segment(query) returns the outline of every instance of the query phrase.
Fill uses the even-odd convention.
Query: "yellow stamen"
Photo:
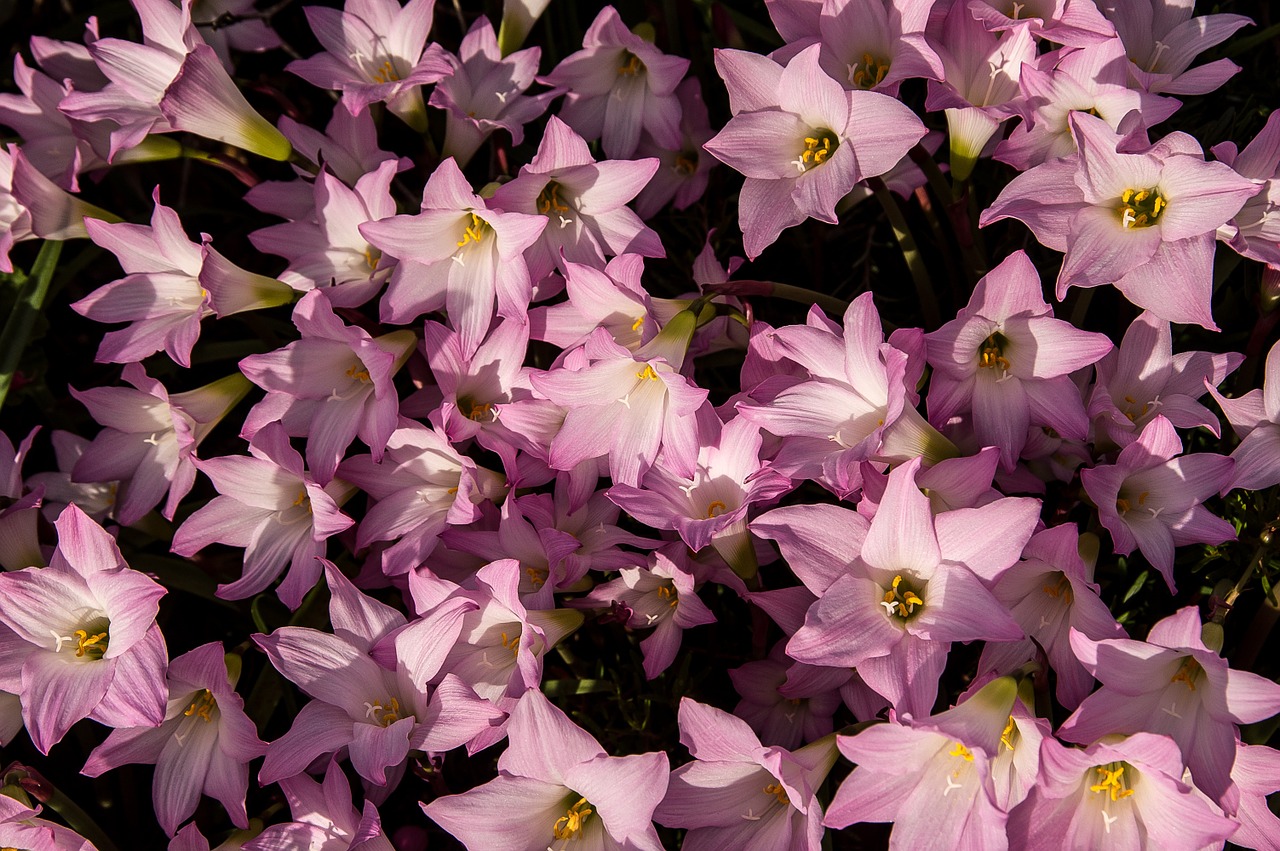
[[[715,500],[708,505],[706,516],[709,519],[717,516],[727,510],[727,506],[723,501]]]
[[[216,706],[216,701],[209,689],[202,689],[194,698],[183,714],[188,717],[198,717],[207,722],[212,721],[210,713]]]
[[[915,615],[917,607],[922,607],[925,601],[913,588],[904,584],[902,575],[896,575],[892,583],[891,589],[885,592],[881,605],[885,607],[888,614],[906,620]]]
[[[880,60],[867,51],[861,56],[861,62],[850,66],[849,73],[849,81],[855,86],[862,89],[871,89],[883,82],[890,69],[890,60]]]
[[[1181,682],[1185,683],[1189,690],[1194,692],[1196,689],[1195,682],[1203,669],[1194,657],[1189,656],[1184,658],[1180,666],[1170,682]]]
[[[362,383],[366,384],[371,382],[371,377],[367,368],[364,368],[362,364],[354,364],[346,370],[345,374],[349,377]]]
[[[366,710],[366,718],[370,718],[381,727],[386,728],[401,719],[399,702],[397,698],[391,696],[385,704],[368,702],[364,703]]]
[[[1003,355],[1008,342],[1007,338],[998,332],[993,332],[983,343],[979,351],[979,368],[988,368],[1007,373],[1010,368],[1010,361]]]
[[[814,130],[814,135],[803,137],[803,147],[794,163],[801,172],[805,171],[826,161],[836,150],[839,146],[839,139],[832,131],[825,129]]]
[[[1133,790],[1126,787],[1126,783],[1122,778],[1126,765],[1122,763],[1111,763],[1107,765],[1096,766],[1096,770],[1102,779],[1100,782],[1089,787],[1090,792],[1109,794],[1109,800],[1113,802],[1127,797],[1133,794]]]
[[[1156,188],[1147,188],[1141,189],[1127,188],[1122,192],[1117,209],[1120,214],[1122,227],[1126,229],[1147,227],[1156,223],[1169,203]]]
[[[372,80],[377,83],[386,83],[399,81],[400,79],[393,66],[392,61],[388,59],[382,65],[372,76]]]
[[[546,581],[549,576],[550,571],[531,567],[526,569],[525,572],[535,589],[540,588]]]
[[[777,800],[780,804],[786,805],[790,804],[789,798],[784,788],[779,783],[774,783],[767,786],[762,790],[767,794],[774,795]]]
[[[635,76],[644,71],[646,67],[640,58],[629,51],[624,51],[617,72],[619,76]]]
[[[536,200],[536,208],[539,213],[545,215],[569,212],[570,208],[559,198],[560,183],[550,180],[544,187]]]
[[[1016,726],[1012,715],[1010,715],[1007,724],[1003,730],[1000,737],[1000,745],[1007,748],[1012,751],[1015,747],[1014,738],[1017,734]]]
[[[101,659],[107,648],[108,631],[91,635],[85,630],[81,629],[74,632],[77,642],[76,657],[83,657],[88,656],[92,659]]]
[[[563,840],[579,837],[588,818],[593,812],[588,803],[586,798],[581,798],[568,809],[566,815],[559,818],[553,825],[553,834],[556,839]]]
[[[1059,571],[1059,579],[1056,584],[1052,585],[1047,584],[1042,587],[1042,591],[1047,595],[1054,598],[1061,598],[1063,602],[1069,605],[1073,600],[1073,594],[1069,579]]]
[[[513,635],[509,640],[506,632],[501,632],[501,644],[512,652],[512,656],[517,656],[519,651],[519,645],[520,633]]]
[[[968,762],[973,762],[974,757],[971,751],[962,743],[957,741],[954,748],[949,753],[949,755],[961,758]]]
[[[669,601],[669,606],[673,608],[678,605],[678,598],[673,587],[669,585],[663,585],[658,587],[657,591],[657,595],[661,598]]]
[[[634,321],[631,327],[631,331],[639,331],[643,326],[646,318],[642,315]]]
[[[636,373],[638,379],[658,380],[659,376],[653,368],[651,364],[646,364],[643,370]]]
[[[485,234],[490,228],[489,224],[484,220],[478,217],[476,213],[472,212],[470,216],[471,223],[464,228],[463,238],[456,243],[457,247],[461,248],[466,246],[471,243],[479,244]]]

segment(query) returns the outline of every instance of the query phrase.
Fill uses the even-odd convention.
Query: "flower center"
[[[216,700],[208,689],[203,689],[197,693],[188,707],[183,714],[188,717],[198,717],[207,722],[211,721],[211,712],[216,706]]]
[[[706,515],[708,519],[715,517],[727,510],[727,505],[723,502],[719,500],[715,500],[710,503],[707,508]]]
[[[663,584],[657,588],[657,596],[661,599],[668,602],[669,607],[674,608],[678,605],[678,596],[673,586],[669,584]]]
[[[594,812],[586,798],[579,798],[567,811],[565,816],[560,817],[553,825],[553,834],[556,839],[565,840],[580,836],[584,829],[585,824],[590,815]]]
[[[640,58],[629,51],[624,50],[621,56],[617,70],[618,76],[636,76],[645,71],[646,67]]]
[[[1093,767],[1100,781],[1089,787],[1089,791],[1106,795],[1111,803],[1135,794],[1129,786],[1134,780],[1132,771],[1127,779],[1124,775],[1128,764],[1123,762],[1115,762]]]
[[[1073,600],[1073,592],[1069,580],[1063,572],[1055,572],[1059,578],[1057,582],[1051,585],[1047,583],[1042,587],[1042,591],[1047,595],[1056,599],[1060,599],[1065,604],[1070,605]]]
[[[636,373],[638,379],[645,380],[659,380],[659,376],[653,368],[651,364],[646,364],[643,369]]]
[[[380,262],[382,254],[381,250],[369,245],[364,252],[366,263],[371,272],[376,271]]]
[[[1196,688],[1195,684],[1203,670],[1202,666],[1198,663],[1194,657],[1189,656],[1184,658],[1180,666],[1170,682],[1181,682],[1185,684],[1189,690],[1194,692]]]
[[[1156,188],[1140,189],[1128,188],[1123,192],[1119,202],[1122,226],[1127,229],[1148,227],[1156,223],[1169,204]]]
[[[828,129],[823,128],[814,130],[812,136],[805,137],[798,157],[793,162],[801,173],[828,160],[839,146],[839,140],[835,133]]]
[[[497,416],[492,402],[479,402],[470,397],[460,397],[457,403],[458,409],[469,419],[475,422],[496,420]]]
[[[916,614],[916,608],[924,606],[924,601],[909,583],[904,582],[902,575],[896,575],[892,582],[891,589],[887,590],[880,604],[886,609],[887,615],[896,617],[904,621],[908,620]]]
[[[549,576],[549,570],[529,567],[525,571],[531,585],[536,589],[541,588],[545,583]]]
[[[979,350],[979,368],[988,368],[1003,373],[1007,373],[1010,367],[1010,361],[1003,355],[1009,340],[999,332],[993,332],[983,343]]]
[[[784,788],[779,783],[773,783],[764,787],[763,791],[767,794],[773,795],[780,804],[786,805],[790,804],[789,798]]]
[[[355,363],[348,368],[345,373],[348,377],[362,384],[367,384],[371,382],[371,377],[367,368],[361,363]]]
[[[60,653],[64,646],[74,647],[74,656],[92,661],[101,660],[109,646],[109,620],[105,617],[97,617],[81,628],[76,630],[69,636],[61,635],[51,629],[55,642],[55,652]]]
[[[388,59],[384,61],[380,67],[371,75],[372,79],[375,83],[382,83],[395,82],[401,80],[394,68],[392,61]]]
[[[1014,750],[1016,744],[1020,736],[1012,715],[1010,715],[1007,723],[1000,736],[1000,747],[1008,748],[1010,751]]]
[[[682,176],[689,176],[696,172],[699,161],[697,151],[683,151],[676,156],[674,166],[675,171]]]
[[[462,248],[472,243],[479,244],[487,232],[491,230],[490,225],[484,220],[479,217],[473,211],[470,215],[470,224],[465,226],[462,239],[456,242],[457,247]]]
[[[1132,496],[1119,496],[1116,501],[1117,509],[1121,514],[1126,514],[1135,507],[1131,502]],[[1149,491],[1145,491],[1136,496],[1136,507],[1141,508],[1144,506],[1145,502],[1149,495]]]
[[[573,218],[565,215],[570,212],[570,208],[560,196],[561,184],[554,180],[548,182],[538,196],[535,203],[537,212],[550,218],[557,218],[561,229],[573,222]]]
[[[371,702],[365,702],[366,718],[371,719],[381,727],[385,728],[401,719],[400,708],[397,698],[391,697],[385,703]]]
[[[854,62],[848,66],[848,83],[861,89],[871,89],[883,82],[890,69],[890,61],[886,59],[881,59],[868,52],[864,52],[861,58],[861,62]]]

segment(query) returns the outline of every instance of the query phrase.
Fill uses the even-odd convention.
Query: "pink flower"
[[[126,565],[113,538],[72,504],[56,520],[59,542],[48,567],[0,573],[0,616],[6,628],[0,631],[0,688],[21,697],[24,722],[35,746],[44,754],[57,743],[74,723],[87,716],[113,727],[157,726],[165,717],[167,650],[155,620],[164,588]]]
[[[664,54],[651,43],[628,29],[612,5],[602,9],[584,35],[583,49],[567,57],[540,82],[569,90],[560,111],[561,118],[587,140],[602,138],[603,151],[612,159],[629,159],[636,153],[642,130],[668,149],[680,146],[679,127],[681,108],[674,92],[689,66],[689,60]]]
[[[1210,308],[1214,236],[1217,228],[1231,218],[1260,187],[1221,163],[1206,163],[1198,142],[1182,132],[1171,133],[1152,146],[1135,151],[1135,142],[1122,140],[1103,120],[1077,111],[1069,117],[1079,156],[1045,163],[1014,178],[979,219],[983,227],[1005,217],[1022,220],[1045,246],[1067,253],[1057,280],[1057,298],[1062,299],[1070,286],[1091,287],[1113,283],[1131,302],[1170,322],[1195,323],[1216,331]]]
[[[1231,478],[1222,488],[1223,493],[1233,489],[1259,490],[1280,482],[1280,345],[1274,345],[1268,354],[1265,367],[1264,386],[1234,399],[1225,398],[1213,386],[1205,385],[1223,410],[1236,433],[1243,440],[1230,455],[1235,464]]]
[[[160,826],[172,837],[180,824],[194,814],[202,792],[219,800],[236,827],[249,827],[245,806],[249,761],[266,753],[266,744],[259,740],[255,725],[244,713],[242,698],[236,693],[221,642],[205,644],[172,660],[168,672],[168,701],[164,722],[158,727],[137,727],[115,730],[90,756],[81,773],[94,778],[120,765],[132,763],[155,763],[156,769],[151,796]],[[238,677],[239,657],[234,657]]]
[[[568,849],[575,844],[603,851],[661,851],[662,847],[652,823],[653,813],[667,791],[669,766],[666,754],[654,753],[610,757],[595,739],[572,722],[536,688],[522,694],[508,724],[509,745],[498,760],[499,777],[466,793],[438,798],[422,807],[426,814],[474,851],[503,848],[509,851],[542,851],[547,848]]]
[[[353,807],[349,782],[336,761],[330,761],[320,784],[303,773],[280,781],[280,787],[287,801],[294,821],[270,826],[241,846],[244,851],[278,851],[282,849],[318,848],[324,851],[396,851],[383,831],[378,811],[374,803],[366,798],[362,810],[358,811]]]
[[[777,239],[781,231],[812,217],[835,225],[835,205],[862,179],[887,173],[925,133],[925,128],[909,109],[888,96],[872,92],[846,91],[819,67],[819,45],[813,45],[792,58],[785,67],[766,57],[738,50],[717,50],[716,67],[729,90],[733,118],[704,148],[746,177],[739,210],[746,254],[753,259]]]
[[[1107,4],[1102,10],[1112,22],[1130,60],[1137,80],[1147,91],[1177,94],[1206,94],[1218,88],[1240,70],[1239,66],[1224,58],[1190,70],[1190,65],[1200,53],[1224,41],[1239,29],[1253,22],[1243,15],[1216,14],[1192,18],[1194,5],[1177,0],[1133,0],[1129,2]]]
[[[282,427],[273,423],[262,428],[249,443],[250,457],[235,456],[196,461],[196,467],[206,474],[221,494],[191,515],[174,534],[172,551],[189,557],[214,541],[245,548],[242,578],[219,587],[218,594],[228,599],[245,599],[264,590],[283,572],[288,571],[277,592],[286,605],[296,609],[322,572],[316,558],[324,554],[326,539],[352,526],[353,521],[339,510],[339,504],[351,495],[353,487],[335,478],[322,488],[304,469],[302,458],[290,445]]]
[[[1113,347],[1105,335],[1078,330],[1069,323],[1054,318],[1050,307],[1043,299],[1036,270],[1024,252],[1017,250],[978,282],[968,305],[951,321],[926,336],[930,362],[935,368],[929,399],[930,420],[941,427],[955,415],[971,407],[974,431],[981,445],[999,447],[1003,468],[1011,470],[1022,451],[1030,424],[1049,426],[1065,437],[1084,440],[1088,425],[1079,391],[1068,375],[1098,360]]]
[[[1193,543],[1219,543],[1236,538],[1235,526],[1209,512],[1201,503],[1229,485],[1234,464],[1231,459],[1211,453],[1196,453],[1178,457],[1184,448],[1171,423],[1159,415],[1145,427],[1136,441],[1123,448],[1113,465],[1101,465],[1081,472],[1081,480],[1087,494],[1098,507],[1100,521],[1111,532],[1116,553],[1127,555],[1137,547],[1164,578],[1171,592],[1175,590],[1173,572],[1175,547]]]
[[[672,772],[668,791],[654,816],[662,825],[689,829],[684,845],[689,851],[732,848],[744,851],[820,851],[823,837],[823,808],[816,795],[837,757],[834,736],[827,736],[794,751],[775,746],[764,747],[745,721],[730,714],[683,697],[679,709],[680,739],[695,759]]]
[[[342,102],[354,116],[360,113],[371,103],[386,102],[389,109],[416,130],[426,131],[426,117],[421,85],[435,82],[450,73],[451,68],[440,47],[426,42],[433,23],[434,0],[412,0],[403,7],[395,0],[347,0],[342,11],[316,6],[305,7],[308,22],[325,51],[290,63],[287,69],[318,87],[342,91]]]
[[[1094,641],[1073,630],[1070,643],[1083,664],[1104,686],[1086,699],[1062,725],[1058,736],[1081,744],[1099,740],[1107,735],[1146,732],[1170,736],[1182,750],[1182,760],[1191,771],[1196,786],[1232,813],[1240,797],[1229,776],[1235,757],[1238,724],[1253,723],[1280,713],[1280,685],[1253,673],[1231,669],[1225,659],[1202,642],[1200,617],[1196,607],[1186,607],[1153,625],[1145,643],[1122,638]]]

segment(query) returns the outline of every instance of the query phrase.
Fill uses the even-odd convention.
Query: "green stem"
[[[703,285],[705,291],[724,295],[773,297],[809,305],[817,305],[835,316],[842,316],[849,306],[849,302],[830,295],[805,288],[771,281],[749,280],[735,280],[719,283]]]
[[[948,206],[954,204],[955,198],[951,188],[934,157],[921,144],[917,144],[908,152],[911,159],[921,170],[925,176],[928,184],[943,205]]]
[[[1232,588],[1224,597],[1221,604],[1217,607],[1212,617],[1212,622],[1221,624],[1253,575],[1261,565],[1269,550],[1270,544],[1269,539],[1261,542],[1250,561],[1249,566]]]
[[[875,177],[866,180],[883,208],[891,224],[907,265],[911,273],[922,309],[925,325],[933,330],[941,326],[941,317],[931,281],[922,256],[901,209],[882,179]]]
[[[57,813],[67,824],[70,828],[92,843],[100,851],[119,851],[118,847],[89,814],[58,788],[50,784],[46,788],[52,791],[48,798],[44,801],[45,805]]]
[[[42,246],[30,274],[23,283],[16,303],[0,334],[0,408],[4,403],[37,318],[41,313],[62,248],[62,241],[46,241]]]

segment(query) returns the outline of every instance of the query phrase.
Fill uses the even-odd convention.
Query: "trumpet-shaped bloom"
[[[1236,828],[1236,823],[1222,816],[1204,797],[1182,782],[1183,772],[1176,744],[1164,736],[1140,732],[1119,741],[1097,742],[1083,749],[1065,747],[1050,736],[1041,742],[1040,776],[1028,799],[1009,814],[1008,835],[1012,847],[1104,848],[1110,847],[1175,849],[1189,851],[1219,846]]]
[[[474,354],[491,323],[496,299],[498,313],[504,317],[522,319],[526,314],[531,295],[531,279],[523,252],[538,240],[548,222],[540,216],[491,209],[486,200],[475,194],[453,159],[445,159],[428,180],[423,192],[421,213],[402,215],[361,225],[360,233],[379,249],[402,261],[414,261],[394,273],[381,306],[382,320],[401,324],[431,310],[445,309],[454,328],[459,331],[465,354]]]
[[[1140,85],[1148,91],[1178,94],[1206,94],[1218,88],[1241,69],[1225,57],[1190,70],[1190,65],[1200,53],[1224,41],[1242,27],[1253,22],[1247,17],[1231,14],[1217,14],[1193,17],[1194,4],[1175,0],[1135,0],[1128,2],[1107,4],[1101,8],[1113,25],[1132,64],[1133,72]]]
[[[1116,553],[1127,555],[1137,548],[1162,575],[1172,593],[1175,589],[1173,569],[1175,547],[1193,543],[1217,544],[1236,538],[1235,526],[1211,513],[1200,503],[1229,485],[1234,464],[1230,458],[1210,453],[1197,453],[1178,457],[1183,445],[1169,420],[1159,415],[1148,424],[1137,439],[1122,450],[1114,465],[1101,465],[1081,472],[1082,485],[1099,510],[1099,520],[1111,533]]]
[[[349,444],[358,436],[371,451],[374,461],[379,461],[397,424],[399,400],[391,378],[410,355],[417,338],[409,331],[392,332],[373,339],[364,329],[344,324],[323,292],[314,289],[298,302],[292,318],[302,337],[274,352],[246,357],[240,364],[241,371],[256,384],[269,392],[247,415],[241,435],[248,440],[269,424],[282,423],[286,434],[307,437],[306,456],[314,478],[321,486],[329,484]]]
[[[754,259],[784,231],[810,217],[836,224],[835,206],[861,180],[888,172],[926,132],[918,118],[904,105],[878,92],[846,91],[819,66],[820,46],[815,44],[799,53],[784,66],[766,57],[738,50],[717,50],[716,66],[728,89],[733,118],[704,148],[747,178],[742,190],[739,214],[747,256]]]
[[[652,824],[653,813],[667,791],[669,767],[667,755],[657,753],[610,757],[596,740],[571,721],[539,691],[531,688],[515,704],[508,727],[509,746],[498,759],[498,778],[460,795],[443,796],[422,807],[425,813],[473,851],[502,848],[511,851],[567,851],[578,846],[606,851],[662,851],[661,843]]]
[[[352,494],[351,486],[335,478],[322,488],[303,468],[303,461],[278,423],[263,427],[249,443],[250,457],[236,456],[194,461],[221,494],[191,515],[174,534],[172,551],[189,557],[214,541],[245,549],[242,578],[219,587],[217,594],[228,599],[245,599],[264,590],[288,567],[278,591],[281,600],[295,609],[320,576],[321,569],[316,557],[323,555],[327,539],[353,525],[353,521],[339,510],[339,503]]]
[[[277,281],[242,270],[213,250],[207,235],[199,246],[188,239],[176,211],[159,203],[159,186],[153,193],[154,208],[150,227],[125,223],[112,224],[87,218],[84,226],[93,242],[115,254],[127,276],[104,286],[71,305],[78,313],[99,322],[130,322],[130,327],[105,334],[96,359],[101,362],[134,363],[162,349],[178,364],[189,368],[191,351],[199,335],[202,318],[215,314],[220,316],[287,303],[290,291]]]
[[[683,697],[679,709],[680,739],[695,760],[671,772],[670,787],[654,817],[663,825],[689,829],[682,847],[690,851],[712,851],[729,848],[745,851],[820,851],[823,835],[823,809],[816,793],[837,759],[835,736],[827,736],[792,752],[777,746],[763,746],[745,721],[730,714]]]
[[[172,837],[179,825],[194,813],[202,791],[220,802],[235,825],[246,829],[249,824],[245,806],[249,761],[266,753],[266,744],[259,740],[253,722],[244,714],[243,701],[235,691],[222,643],[208,643],[172,660],[168,672],[168,700],[164,722],[158,727],[137,727],[115,730],[90,756],[82,772],[94,778],[111,769],[128,763],[155,763],[156,771],[151,794],[160,826]]]
[[[322,53],[290,63],[287,69],[318,87],[342,91],[342,102],[353,115],[361,113],[370,103],[386,102],[389,109],[419,131],[426,131],[426,118],[421,86],[438,81],[453,70],[440,47],[426,42],[433,23],[434,0],[412,0],[402,8],[398,0],[347,0],[342,11],[311,5],[304,9],[312,31],[325,49]]]
[[[169,520],[194,484],[196,469],[193,463],[196,449],[217,423],[248,393],[251,385],[238,373],[192,391],[170,395],[161,383],[147,376],[141,364],[128,364],[122,377],[134,388],[96,387],[70,393],[89,409],[91,415],[105,427],[88,447],[71,472],[76,482],[120,482],[115,503],[116,517],[122,525],[132,525],[158,504],[168,490],[163,513]]]
[[[1236,488],[1259,490],[1280,482],[1280,345],[1276,345],[1268,352],[1263,388],[1252,390],[1240,397],[1233,399],[1225,398],[1212,386],[1206,387],[1224,412],[1237,435],[1243,440],[1231,454],[1235,466],[1229,483],[1223,486],[1223,493]]]
[[[281,674],[314,699],[299,712],[287,734],[271,744],[258,779],[266,784],[299,774],[319,756],[347,749],[354,769],[371,784],[389,792],[400,782],[410,750],[444,752],[465,743],[502,714],[455,678],[448,677],[433,691],[425,684],[435,676],[458,637],[464,614],[473,604],[464,599],[451,600],[409,625],[402,614],[360,593],[330,562],[323,562],[332,595],[330,609],[334,635],[308,628],[287,626],[253,638]]]
[[[1128,445],[1158,414],[1165,417],[1177,428],[1205,427],[1217,437],[1220,428],[1217,416],[1197,401],[1208,388],[1215,388],[1244,361],[1240,353],[1181,352],[1175,356],[1172,351],[1172,335],[1169,323],[1145,311],[1129,327],[1118,349],[1104,357],[1097,365],[1097,378],[1089,401],[1088,412],[1100,434],[1121,447]]]
[[[33,851],[96,851],[91,843],[71,830],[58,824],[36,817],[41,811],[40,807],[31,808],[8,796],[0,796],[0,842],[6,847],[29,849]]]
[[[791,637],[786,650],[792,658],[814,665],[857,668],[865,683],[892,703],[899,713],[929,715],[938,693],[938,679],[953,642],[980,640],[1008,641],[1023,638],[1023,631],[978,578],[994,579],[1017,560],[1038,519],[1038,501],[1009,498],[978,508],[947,512],[934,519],[927,498],[916,486],[919,458],[893,469],[874,518],[863,535],[856,532],[859,523],[846,511],[805,512],[815,505],[778,509],[757,520],[752,528],[777,540],[790,567],[819,599],[806,612],[803,626]],[[807,540],[829,535],[832,514],[854,533],[850,542],[833,546]]]
[[[529,246],[525,256],[532,280],[539,281],[557,266],[562,256],[569,261],[599,266],[607,255],[635,253],[648,257],[666,256],[660,238],[625,205],[641,191],[658,167],[657,159],[595,161],[584,140],[559,118],[551,116],[534,159],[522,168],[515,180],[501,186],[492,198],[494,209],[544,216],[548,221],[540,239]]]
[[[337,761],[331,761],[326,768],[322,782],[317,782],[305,774],[298,774],[279,782],[294,821],[270,826],[241,846],[244,851],[284,851],[288,849],[321,849],[325,851],[395,851],[395,847],[383,832],[379,813],[373,801],[366,799],[361,810],[357,811],[352,803],[350,786]]]
[[[157,726],[165,717],[167,650],[155,620],[164,588],[126,565],[113,538],[72,504],[57,519],[58,545],[48,567],[0,573],[0,618],[5,626],[0,632],[0,688],[21,698],[24,723],[36,747],[44,754],[77,722],[86,716],[112,727]]]
[[[1069,374],[1102,358],[1113,346],[1105,335],[1078,330],[1067,322],[1056,319],[1041,294],[1039,276],[1025,252],[1016,251],[978,282],[969,303],[954,319],[926,336],[930,362],[935,368],[929,395],[930,420],[941,427],[954,415],[971,407],[974,432],[982,445],[999,447],[1003,468],[1011,470],[1022,451],[1030,424],[1049,426],[1065,437],[1083,440],[1087,435],[1088,424],[1079,391]]]
[[[1229,777],[1236,754],[1237,724],[1253,723],[1280,713],[1280,685],[1251,672],[1230,669],[1226,660],[1203,643],[1198,609],[1187,607],[1153,625],[1146,643],[1123,638],[1095,641],[1073,630],[1070,643],[1083,664],[1104,686],[1086,699],[1060,727],[1059,735],[1070,742],[1089,743],[1108,735],[1147,732],[1170,736],[1182,750],[1182,760],[1190,769],[1196,786],[1230,812],[1234,812],[1240,796]]]
[[[1232,141],[1213,146],[1212,151],[1218,160],[1229,165],[1238,173],[1263,184],[1262,190],[1247,201],[1244,206],[1228,224],[1219,229],[1218,238],[1227,240],[1231,247],[1244,256],[1267,263],[1270,267],[1280,267],[1280,211],[1280,140],[1280,118],[1273,113],[1262,130],[1242,151]]]
[[[587,140],[602,139],[603,150],[612,159],[628,159],[635,154],[643,131],[667,148],[677,148],[680,143],[679,127],[681,106],[674,92],[689,66],[689,60],[664,54],[650,42],[628,29],[612,5],[601,10],[583,37],[583,49],[565,58],[541,82],[569,90],[559,112],[561,118]]]
[[[967,5],[972,15],[992,31],[1005,31],[1025,26],[1035,37],[1071,47],[1085,47],[1114,40],[1115,31],[1092,0],[1032,0],[1014,5],[1001,3],[996,0],[968,0]]]
[[[454,71],[438,83],[431,95],[429,105],[447,110],[446,134],[442,155],[453,158],[464,168],[484,140],[497,129],[504,129],[510,134],[513,146],[521,144],[524,138],[523,126],[541,115],[558,92],[553,91],[531,96],[523,94],[534,81],[541,53],[540,48],[534,47],[502,57],[492,25],[486,17],[479,17],[460,43],[458,57],[448,56]]]
[[[1067,254],[1057,280],[1057,298],[1062,299],[1070,286],[1090,287],[1113,284],[1133,303],[1168,321],[1198,324],[1215,331],[1210,306],[1214,236],[1217,229],[1235,215],[1260,186],[1221,163],[1205,163],[1199,143],[1185,133],[1173,132],[1144,150],[1133,151],[1136,142],[1123,140],[1101,119],[1078,111],[1068,117],[1078,150],[1077,157],[1047,162],[1014,178],[979,219],[983,227],[1004,217],[1022,220],[1044,245]]]
[[[614,343],[606,328],[596,330],[581,351],[586,364],[577,369],[561,368],[531,378],[537,392],[568,410],[563,426],[552,441],[549,462],[553,469],[570,470],[584,460],[608,454],[610,473],[616,482],[637,487],[642,474],[651,467],[661,446],[668,464],[678,475],[692,475],[697,459],[696,412],[707,399],[707,391],[694,385],[662,358],[634,354]]]

